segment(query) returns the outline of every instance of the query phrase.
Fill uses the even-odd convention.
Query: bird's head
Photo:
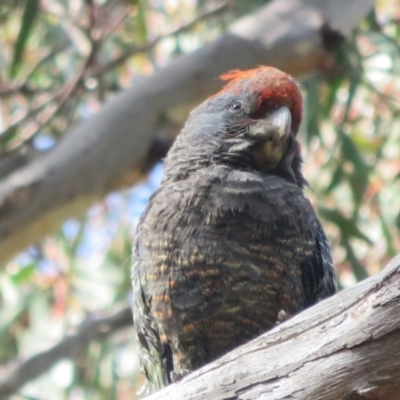
[[[191,165],[223,164],[281,174],[303,186],[303,179],[300,170],[301,159],[299,146],[295,138],[301,121],[302,107],[302,98],[297,83],[288,75],[275,68],[269,67],[261,67],[246,71],[235,70],[222,75],[222,79],[228,81],[224,88],[192,111],[175,147],[170,151],[185,151],[185,157],[190,159]]]

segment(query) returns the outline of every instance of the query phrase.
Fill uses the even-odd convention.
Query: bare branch
[[[15,150],[20,147],[24,146],[34,138],[61,110],[80,83],[85,67],[78,69],[78,71],[70,82],[43,101],[38,105],[32,108],[24,115],[13,122],[2,132],[0,132],[0,136],[5,135],[6,137],[6,132],[17,128],[26,123],[35,116],[37,119],[41,112],[44,114],[47,108],[47,116],[34,128],[29,131],[24,133],[23,137],[19,140],[14,141],[8,148],[8,150]],[[51,103],[56,103],[53,109],[49,112],[48,108],[53,104]]]
[[[4,131],[0,132],[0,139],[2,136],[6,136],[6,132],[17,128],[21,125],[25,123],[30,119],[35,116],[50,104],[57,100],[57,98],[62,94],[62,89],[60,89],[48,96],[37,105],[28,110],[25,114],[19,117],[14,119],[7,127]]]
[[[382,272],[330,298],[303,312],[284,323],[190,375],[181,381],[149,397],[148,400],[164,400],[180,398],[190,400],[208,399],[213,400],[253,400],[266,397],[270,400],[292,399],[297,400],[361,400],[374,399],[397,400],[400,389],[400,358],[397,350],[400,346],[400,256],[396,256]],[[110,317],[85,321],[76,334],[67,337],[51,349],[36,355],[18,365],[0,370],[0,399],[13,394],[25,384],[48,370],[58,361],[64,358],[75,359],[85,352],[91,341],[104,339],[113,333],[132,324],[131,309],[127,307]]]
[[[400,256],[396,256],[383,272],[314,306],[274,329],[188,376],[180,382],[169,387],[145,399],[150,400],[184,399],[189,400],[254,400],[258,399],[279,400],[289,399],[296,400],[398,400],[400,391]]]
[[[32,108],[24,115],[13,122],[2,132],[0,132],[0,137],[10,130],[18,128],[21,125],[27,123],[30,119],[34,117],[38,118],[39,113],[45,114],[47,110],[47,114],[41,122],[36,127],[25,133],[21,139],[13,142],[11,146],[9,146],[9,150],[15,150],[19,147],[23,147],[29,142],[57,115],[65,105],[73,93],[77,90],[81,83],[85,72],[90,66],[97,50],[97,46],[93,43],[90,53],[75,73],[71,80],[60,89],[36,106]],[[48,110],[52,103],[56,103],[51,111]]]
[[[26,93],[33,94],[49,90],[50,89],[36,88],[31,88],[28,86],[28,82],[34,73],[44,64],[48,61],[53,59],[55,55],[59,53],[69,47],[69,42],[63,42],[56,46],[47,53],[41,58],[37,62],[20,81],[20,83],[7,87],[0,87],[0,98],[4,98],[8,97],[17,93],[26,94]]]
[[[98,67],[86,75],[85,78],[94,76],[95,77],[115,68],[126,61],[131,57],[136,54],[148,52],[151,50],[164,39],[169,37],[176,36],[187,31],[191,30],[194,26],[200,22],[210,18],[211,17],[216,16],[224,12],[228,9],[229,2],[225,2],[209,11],[203,12],[191,21],[167,33],[156,38],[149,42],[133,48],[122,54],[106,64]]]
[[[83,322],[75,334],[67,336],[60,342],[51,348],[43,352],[37,354],[19,364],[6,367],[0,369],[0,398],[6,398],[17,391],[28,382],[36,378],[47,371],[59,361],[62,359],[76,359],[87,351],[90,342],[105,339],[114,333],[126,327],[133,327],[132,312],[130,307],[127,307],[108,317],[92,319],[91,318]]]

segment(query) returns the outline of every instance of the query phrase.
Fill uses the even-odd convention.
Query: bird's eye
[[[234,111],[232,112],[238,111],[242,109],[242,103],[238,101],[235,101],[230,107],[230,111]]]

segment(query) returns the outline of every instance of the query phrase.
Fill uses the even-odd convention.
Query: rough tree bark
[[[188,376],[180,382],[169,386],[145,400],[173,400],[177,399],[194,400],[253,400],[257,399],[280,400],[400,400],[400,256],[396,256],[381,273],[364,281],[305,311],[269,332]]]
[[[78,215],[110,191],[132,184],[140,179],[149,160],[149,156],[157,139],[174,136],[190,108],[220,88],[221,83],[216,79],[221,73],[234,68],[250,68],[260,64],[273,65],[298,77],[314,73],[326,67],[332,58],[327,48],[338,35],[332,29],[336,29],[345,36],[371,8],[373,0],[288,0],[272,2],[255,13],[236,22],[217,40],[192,54],[181,57],[130,89],[118,95],[101,109],[99,113],[71,130],[57,148],[47,155],[16,171],[2,181],[0,189],[0,266],[17,252],[58,228],[66,218]]]
[[[257,399],[282,400],[400,400],[400,256],[396,256],[380,274],[366,280],[303,312],[269,332],[195,372],[177,384],[171,386],[145,399],[150,400],[184,399],[189,400],[250,400]],[[60,343],[19,363],[0,369],[0,399],[7,399],[24,385],[49,369],[62,358],[76,359],[90,341],[102,339],[116,331],[132,325],[131,308],[125,308],[112,316],[88,321],[73,334],[64,338]]]

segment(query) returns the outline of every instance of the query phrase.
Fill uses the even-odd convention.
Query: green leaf
[[[376,30],[379,26],[379,24],[377,14],[375,7],[369,12],[365,18],[365,19],[368,23],[370,28],[371,28],[374,30]]]
[[[9,142],[16,138],[19,132],[17,128],[14,126],[12,126],[8,128],[0,135],[0,150],[4,151],[4,149]]]
[[[334,78],[330,80],[329,87],[329,92],[327,98],[326,104],[324,105],[323,112],[323,117],[325,118],[329,118],[332,114],[333,106],[335,105],[336,101],[336,97],[338,90],[342,87],[343,81],[342,79],[338,78]]]
[[[350,76],[350,85],[348,91],[348,98],[347,98],[345,111],[343,121],[345,121],[348,119],[348,115],[352,104],[355,97],[360,84],[360,78],[359,74],[353,73]]]
[[[320,95],[319,88],[317,83],[314,79],[305,83],[305,87],[307,91],[306,102],[307,117],[306,124],[306,138],[308,147],[313,137],[320,137],[320,118],[321,112],[320,99],[319,101]]]
[[[342,181],[344,177],[344,173],[343,169],[340,164],[335,170],[332,176],[332,179],[330,183],[326,189],[325,192],[328,193],[332,192]]]
[[[22,59],[26,44],[29,38],[30,33],[36,18],[38,14],[39,8],[40,0],[26,0],[24,11],[20,28],[17,40],[14,49],[14,53],[13,58],[10,69],[10,76],[15,77],[21,64]]]
[[[363,233],[359,229],[354,221],[345,217],[340,213],[338,211],[325,208],[318,208],[319,215],[325,219],[331,222],[337,226],[340,230],[343,236],[348,238],[351,237],[357,238],[364,241],[369,244],[372,244],[372,241]]]
[[[136,14],[137,31],[139,40],[144,41],[146,41],[148,36],[146,17],[146,10],[143,4],[143,1],[137,1],[137,16]]]
[[[30,264],[20,268],[17,272],[10,275],[10,276],[12,280],[15,284],[19,285],[32,280],[36,271],[37,267],[36,263],[31,263],[33,264]]]
[[[342,152],[344,159],[350,162],[354,167],[354,171],[349,174],[349,182],[352,190],[355,208],[356,210],[361,203],[364,193],[369,181],[370,166],[366,163],[361,155],[359,150],[353,141],[351,137],[340,131],[339,133],[342,140]]]
[[[392,235],[390,231],[390,228],[383,215],[380,211],[379,216],[379,217],[381,224],[382,231],[386,241],[387,250],[387,254],[393,257],[397,254],[397,252],[395,248],[393,243],[393,239]]]
[[[12,324],[16,322],[20,317],[22,313],[26,311],[32,300],[33,295],[29,295],[23,297],[18,304],[4,308],[0,312],[0,340],[4,334],[6,334]]]
[[[346,259],[350,264],[357,281],[361,281],[369,276],[368,272],[364,266],[360,263],[355,253],[353,248],[350,243],[346,238],[342,238],[341,240],[341,244],[342,244],[346,251]]]

